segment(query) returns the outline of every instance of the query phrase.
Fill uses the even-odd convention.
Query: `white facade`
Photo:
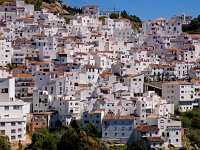
[[[179,110],[184,112],[185,111],[192,109],[193,109],[193,106],[195,106],[195,97],[194,92],[195,94],[194,84],[189,82],[181,81],[176,81],[172,82],[164,83],[162,86],[162,96],[168,101],[171,103],[179,106]]]

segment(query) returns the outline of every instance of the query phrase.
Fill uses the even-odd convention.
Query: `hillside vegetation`
[[[129,15],[125,10],[123,11],[122,11],[120,15],[118,14],[112,13],[110,16],[111,19],[117,18],[121,18],[119,17],[129,19],[131,21],[132,27],[133,29],[137,29],[137,28],[141,27],[142,23],[142,22],[139,17],[138,17],[134,15]]]
[[[64,3],[60,0],[25,0],[26,2],[27,3],[34,4],[36,12],[37,11],[38,11],[42,9],[43,8],[45,8],[49,10],[49,12],[56,14],[65,15],[73,15],[77,13],[82,13],[82,10],[79,8],[67,6],[66,4],[62,4]]]
[[[183,139],[183,143],[186,148],[189,149],[189,147],[196,147],[198,149],[200,146],[200,109],[193,109],[195,110],[186,111],[188,112],[180,113],[180,112],[176,110],[176,112],[178,120],[182,122],[182,125],[185,130],[185,135]]]
[[[190,24],[186,25],[183,25],[183,29],[182,27],[183,32],[186,32],[192,34],[200,34],[200,14],[198,17],[193,19]]]
[[[17,0],[0,0],[0,5],[5,2],[15,2]]]

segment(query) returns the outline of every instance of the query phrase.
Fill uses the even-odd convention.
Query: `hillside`
[[[200,34],[200,16],[198,16],[198,17],[193,19],[190,24],[186,25],[183,25],[183,29],[182,27],[183,32],[186,32],[192,34]]]
[[[53,3],[50,4],[46,2],[42,2],[42,8],[48,9],[49,11],[50,12],[55,14],[59,12],[59,14],[64,15],[68,15],[69,13],[67,10],[63,9],[63,8],[60,3],[57,2]]]
[[[58,12],[61,16],[62,14],[65,18],[71,18],[69,17],[78,13],[82,13],[82,10],[79,8],[69,6],[66,4],[62,4],[64,3],[60,0],[24,0],[28,3],[34,4],[35,8],[35,10],[40,10],[44,8],[49,10],[50,13],[58,14]],[[66,19],[68,20],[70,19]]]
[[[78,13],[81,14],[82,12],[81,8],[79,8],[68,6],[68,5],[63,3],[62,0],[25,0],[25,2],[30,4],[34,4],[35,8],[36,11],[40,11],[42,9],[46,9],[51,13],[58,14],[64,16],[66,23],[69,22],[70,17]],[[134,15],[128,15],[128,14],[125,10],[121,12],[121,17],[123,18],[126,18],[130,20],[133,28],[136,29],[140,27],[142,22],[139,17],[138,17]],[[0,5],[4,2],[16,1],[17,0],[0,0]],[[112,18],[119,18],[120,16],[117,16],[117,14],[113,14],[110,16]],[[100,20],[102,19],[101,17]],[[112,16],[113,15],[113,17]]]
[[[14,2],[16,0],[0,0],[0,5],[4,2]]]

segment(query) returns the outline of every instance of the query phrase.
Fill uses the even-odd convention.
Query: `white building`
[[[135,121],[134,116],[104,116],[102,123],[102,138],[105,140],[116,141],[120,143],[127,143],[130,139],[130,142],[133,138],[132,131],[133,133],[133,128]]]
[[[1,134],[7,135],[10,139],[12,141],[25,140],[26,136],[26,108],[24,102],[22,101],[15,100],[15,88],[14,90],[15,83],[15,79],[13,78],[1,78],[0,81],[0,100],[1,98],[0,105],[0,130]]]
[[[194,105],[195,106],[199,104],[195,103],[195,91],[194,84],[190,82],[182,81],[173,81],[171,82],[163,83],[162,86],[162,95],[165,99],[171,103],[179,106],[179,110],[183,112],[188,110],[193,109]]]
[[[191,16],[193,15],[183,14],[185,13],[181,14],[175,15],[172,17],[172,19],[178,21],[176,22],[181,22],[183,24],[189,24],[191,21],[193,17]]]

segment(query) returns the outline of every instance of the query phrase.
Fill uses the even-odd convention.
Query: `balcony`
[[[18,85],[20,84],[16,84],[16,87],[34,87],[35,86],[34,83],[27,83],[25,84],[21,83],[23,84]]]

